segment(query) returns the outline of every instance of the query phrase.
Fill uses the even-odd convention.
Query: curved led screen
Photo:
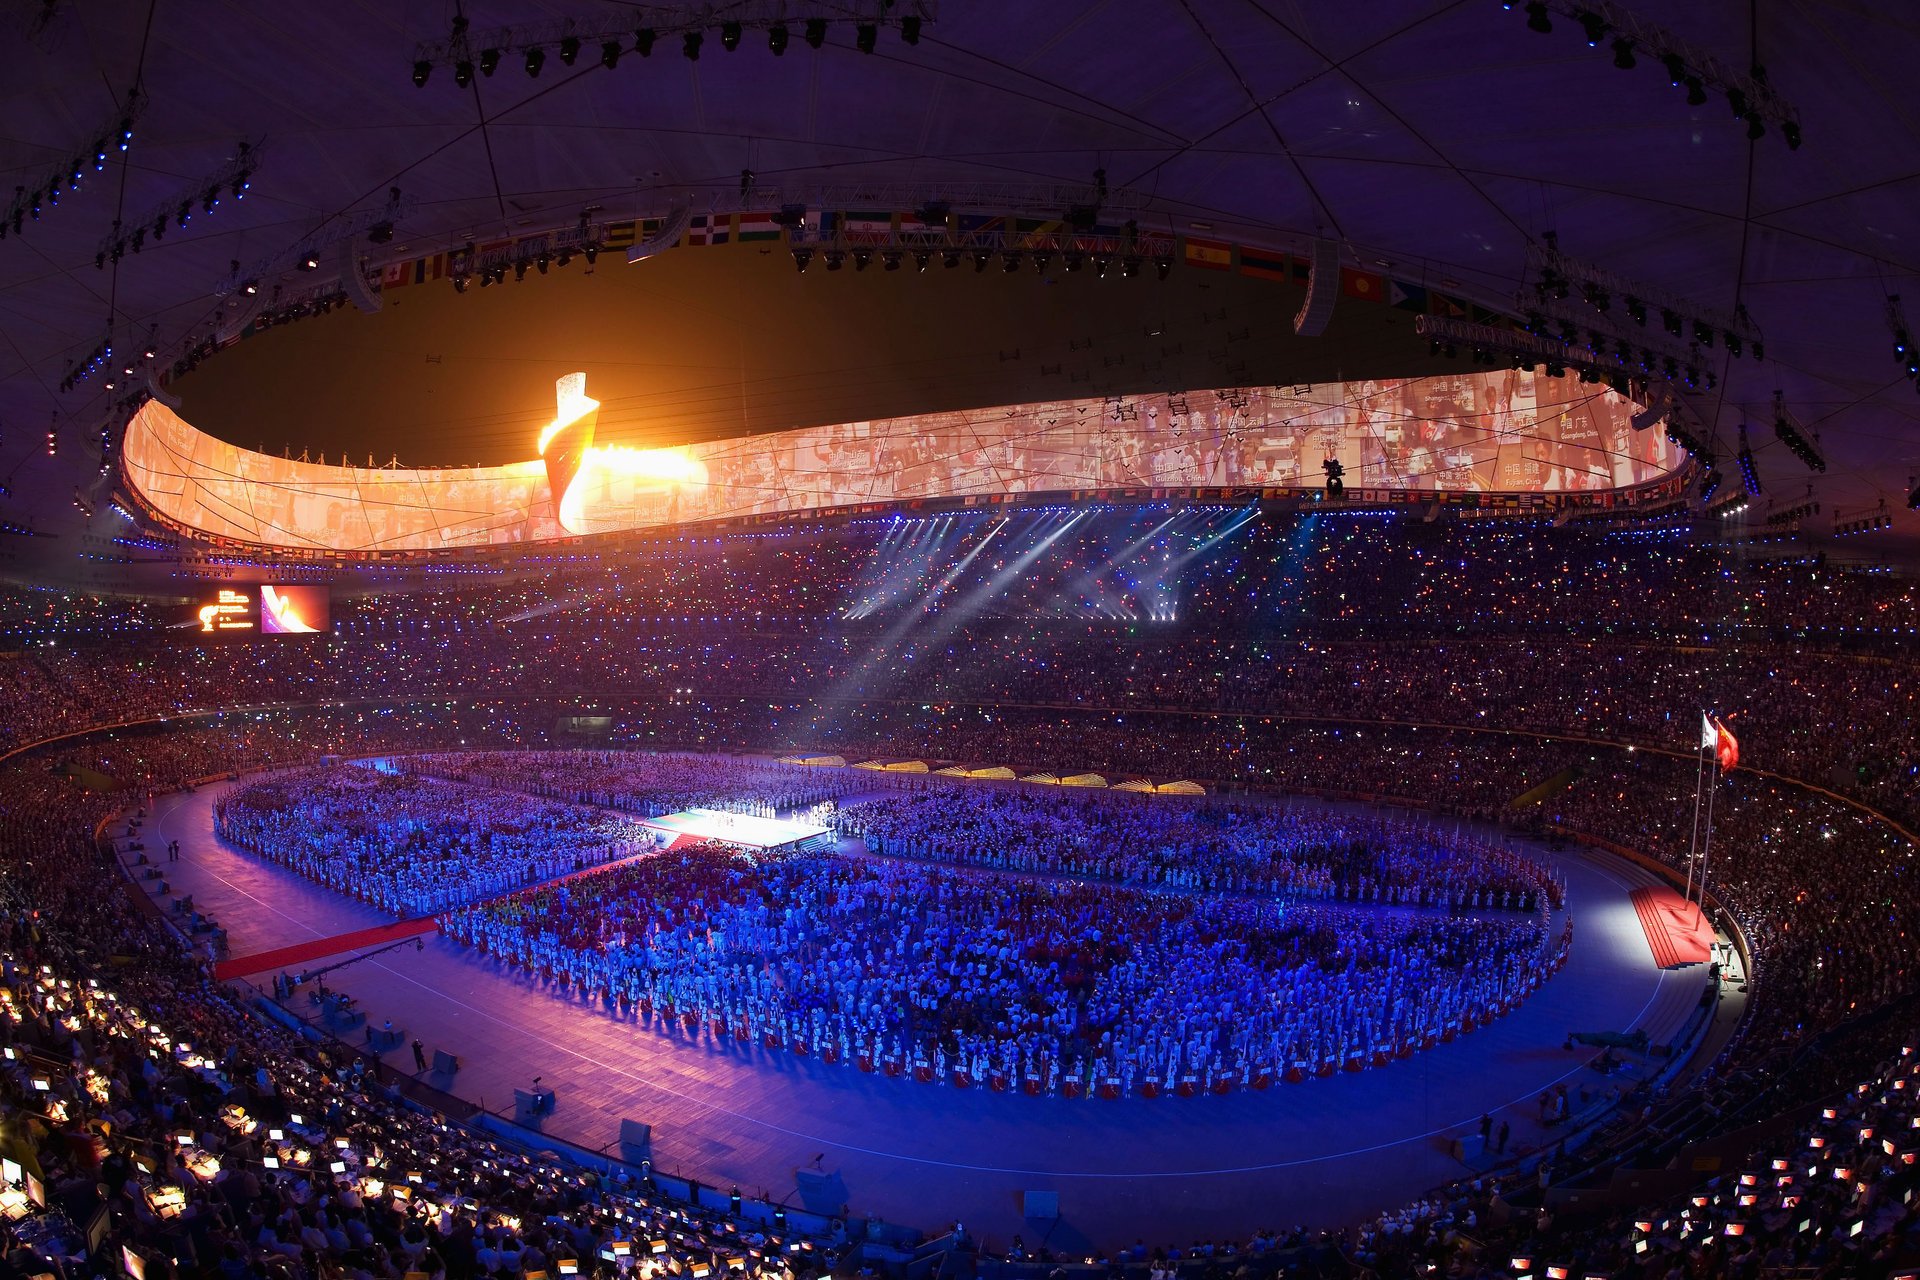
[[[538,459],[496,467],[395,469],[321,465],[244,450],[201,432],[157,402],[148,402],[128,425],[123,454],[125,474],[139,497],[168,521],[208,535],[267,546],[366,552],[478,547],[755,515],[790,514],[869,503],[1090,491],[1319,486],[1328,459],[1340,462],[1347,488],[1410,492],[1554,494],[1633,488],[1672,474],[1684,459],[1659,430],[1633,430],[1634,403],[1603,387],[1509,370],[1436,377],[1057,401],[812,427],[660,450],[598,445],[593,438],[599,409],[577,373],[561,380],[553,422],[527,425]]]

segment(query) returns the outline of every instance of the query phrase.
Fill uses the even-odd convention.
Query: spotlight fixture
[[[656,38],[655,30],[647,26],[636,29],[635,36],[634,51],[643,58],[650,57]]]
[[[917,272],[924,272],[928,269],[931,259],[931,252],[925,249],[918,249],[912,254]]]
[[[905,43],[910,46],[917,46],[921,35],[922,21],[921,16],[910,14],[902,17],[900,27],[902,38]]]
[[[683,38],[683,54],[690,61],[698,61],[704,37],[700,32],[695,31],[686,33]]]
[[[840,271],[844,266],[845,252],[838,250],[828,250],[825,254],[826,269],[831,272]]]
[[[1754,459],[1747,438],[1747,428],[1743,423],[1739,429],[1740,446],[1736,459],[1745,491],[1748,496],[1757,498],[1763,495],[1763,488],[1755,466]]]
[[[902,264],[903,256],[898,249],[889,249],[882,252],[883,269],[890,272],[899,270]]]
[[[605,69],[612,70],[616,67],[622,52],[622,47],[619,41],[610,40],[602,42],[600,62]]]
[[[1781,132],[1790,150],[1798,151],[1803,140],[1799,123],[1793,120],[1786,120],[1781,125]]]
[[[959,266],[961,259],[961,253],[956,250],[949,249],[942,253],[942,268],[953,269]]]
[[[424,88],[428,82],[431,74],[433,64],[426,60],[418,60],[413,64],[412,81],[417,88]]]
[[[852,254],[856,271],[864,271],[870,264],[873,254],[870,248],[861,247],[853,249]]]
[[[1746,135],[1750,141],[1757,141],[1764,137],[1765,131],[1765,125],[1761,116],[1756,112],[1748,112],[1744,118],[1746,125]]]
[[[474,74],[474,64],[468,60],[461,60],[455,63],[454,74],[455,85],[462,90],[471,85]]]
[[[1543,34],[1551,33],[1552,27],[1547,4],[1540,0],[1531,0],[1525,7],[1528,29]]]
[[[368,238],[369,243],[378,244],[390,243],[394,236],[394,225],[389,221],[383,221],[376,224],[369,229]]]
[[[1600,15],[1590,10],[1581,10],[1576,13],[1576,19],[1582,26],[1589,47],[1598,47],[1609,29],[1609,23]]]
[[[1910,477],[1911,490],[1906,504],[1910,510],[1920,510],[1920,483],[1915,483],[1912,477]]]
[[[1732,87],[1727,92],[1727,99],[1733,115],[1736,119],[1746,117],[1749,113],[1749,108],[1744,91],[1738,87]]]
[[[1627,295],[1624,299],[1624,306],[1630,318],[1638,325],[1644,327],[1647,321],[1648,312],[1646,302],[1632,295]]]
[[[581,47],[581,40],[576,36],[568,36],[563,38],[559,46],[559,55],[563,65],[571,67],[576,63]]]
[[[804,32],[804,38],[809,47],[818,50],[823,46],[827,34],[828,26],[826,19],[812,18],[807,20]]]
[[[465,275],[457,275],[452,280],[453,288],[457,294],[464,294],[468,286],[468,277]]]
[[[1010,274],[1017,272],[1021,265],[1022,254],[1018,250],[1003,252],[1002,259],[1003,272]]]
[[[1673,310],[1663,308],[1661,312],[1662,323],[1665,330],[1669,335],[1676,337],[1683,336],[1682,318]]]
[[[813,259],[814,251],[806,248],[797,248],[792,251],[796,269],[799,273],[804,274]]]
[[[1636,65],[1633,41],[1626,37],[1617,37],[1612,41],[1613,57],[1613,66],[1623,70],[1633,70]]]
[[[722,24],[720,37],[723,50],[729,53],[735,52],[738,48],[742,37],[742,25],[737,21],[727,21]]]
[[[1156,278],[1165,281],[1169,276],[1172,264],[1172,258],[1163,254],[1155,257]]]
[[[1687,105],[1692,106],[1701,106],[1706,104],[1707,98],[1703,82],[1700,77],[1689,75],[1685,80],[1687,91]]]
[[[789,31],[784,23],[776,23],[768,29],[768,43],[769,51],[775,56],[780,56],[785,53],[790,39]]]
[[[1678,53],[1668,53],[1663,55],[1661,60],[1669,76],[1671,87],[1680,88],[1687,78],[1688,72],[1683,58]]]
[[[317,270],[320,264],[316,254],[310,252],[302,256],[298,265],[300,270],[309,272]]]
[[[529,260],[525,258],[520,258],[513,264],[514,274],[516,282],[523,281],[526,273],[530,264]]]
[[[856,47],[864,54],[872,54],[875,50],[877,42],[877,26],[872,23],[861,23],[856,26]]]
[[[493,76],[500,62],[501,52],[498,48],[486,48],[481,51],[479,63],[479,68],[482,75],[489,78]]]
[[[975,250],[972,255],[975,273],[984,273],[991,257],[990,251],[985,250]]]
[[[123,118],[119,124],[118,149],[123,152],[128,150],[133,136],[131,118]]]
[[[1136,278],[1143,260],[1139,256],[1130,254],[1123,257],[1121,263],[1121,273],[1124,278]]]
[[[544,275],[548,273],[551,262],[550,254],[542,252],[535,258],[535,265],[539,274]]]
[[[545,56],[544,50],[536,46],[526,50],[524,65],[526,73],[530,78],[537,78],[544,64]]]
[[[249,279],[242,284],[242,292],[249,296],[254,296],[258,294],[259,288],[257,280]]]

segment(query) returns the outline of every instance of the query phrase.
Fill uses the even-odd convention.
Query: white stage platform
[[[642,824],[665,836],[664,843],[681,836],[715,840],[761,851],[800,849],[834,841],[831,829],[816,825],[699,808],[668,815],[643,819]]]

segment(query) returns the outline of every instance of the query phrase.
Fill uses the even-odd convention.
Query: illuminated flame
[[[285,633],[316,633],[319,629],[305,621],[293,600],[280,594],[274,586],[269,585],[262,588],[262,607],[272,620],[272,630]]]
[[[596,446],[591,443],[599,402],[585,395],[585,373],[574,373],[556,380],[557,418],[539,433],[538,446],[555,493],[555,511],[561,527],[574,534],[589,531],[588,503],[596,492],[604,494],[608,486],[615,483],[659,491],[683,485],[707,483],[708,473],[705,463],[685,449],[640,449],[623,446]],[[570,464],[567,455],[574,452],[575,444],[564,444],[556,455],[548,457],[549,450],[564,434],[578,443],[577,465]]]
[[[555,420],[541,431],[538,438],[538,452],[544,456],[553,438],[566,428],[599,408],[601,403],[585,395],[585,372],[576,372],[562,377],[556,381],[557,412]]]

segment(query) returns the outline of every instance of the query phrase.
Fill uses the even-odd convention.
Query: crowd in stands
[[[1178,623],[1065,623],[1055,605],[1077,580],[1062,566],[951,627],[885,640],[894,615],[841,620],[853,574],[841,543],[796,539],[780,567],[791,618],[742,643],[744,617],[704,569],[674,583],[686,615],[731,621],[673,624],[643,574],[524,619],[571,582],[436,593],[460,602],[338,601],[343,636],[207,646],[144,633],[148,605],[88,604],[118,636],[89,642],[29,600],[19,607],[21,650],[0,659],[0,732],[13,744],[100,724],[252,703],[415,700],[224,718],[56,745],[0,766],[0,894],[8,1041],[31,1050],[0,1068],[0,1141],[60,1198],[108,1185],[112,1239],[239,1280],[291,1266],[302,1275],[380,1277],[417,1269],[467,1280],[489,1229],[558,1259],[552,1212],[594,1218],[617,1192],[574,1170],[556,1171],[410,1112],[323,1051],[278,1035],[211,985],[129,895],[102,891],[114,873],[90,841],[94,823],[138,793],[245,766],[305,763],[336,752],[577,745],[559,718],[589,707],[612,720],[602,745],[784,750],[987,763],[1410,799],[1448,812],[1609,841],[1682,867],[1688,851],[1698,705],[1730,713],[1746,761],[1906,815],[1917,811],[1910,642],[1916,599],[1903,583],[1810,566],[1729,563],[1724,550],[1571,531],[1439,529],[1323,517],[1313,528],[1255,526],[1225,543],[1240,567],[1180,578]],[[1742,770],[1721,780],[1709,882],[1755,950],[1750,1017],[1713,1065],[1668,1104],[1682,1119],[1634,1122],[1629,1155],[1658,1164],[1679,1153],[1675,1138],[1732,1133],[1814,1098],[1836,1113],[1768,1138],[1706,1187],[1616,1216],[1538,1210],[1534,1175],[1483,1178],[1384,1216],[1353,1249],[1378,1275],[1510,1273],[1509,1257],[1621,1276],[1755,1274],[1803,1265],[1836,1275],[1889,1275],[1911,1239],[1912,1165],[1884,1143],[1910,1119],[1911,1063],[1881,1064],[1903,1030],[1875,1012],[1913,1008],[1914,849],[1902,834],[1839,799]],[[265,1142],[222,1125],[223,1105],[266,1119],[277,1099],[365,1158],[369,1133],[423,1177],[410,1202],[455,1205],[417,1232],[392,1216],[396,1198],[264,1166]],[[50,1243],[5,1226],[9,1263],[28,1276],[94,1274]],[[672,1245],[682,1269],[710,1265],[740,1237],[713,1211]],[[99,1023],[132,1011],[185,1049],[154,1054]],[[902,876],[990,878],[992,871],[887,863]],[[727,591],[766,590],[743,549]],[[1783,1187],[1775,1159],[1822,1167]],[[52,1099],[32,1088],[29,1062],[51,1080]],[[1390,911],[1315,903],[1298,912]],[[1087,892],[1148,893],[1124,883]]]
[[[600,809],[541,800],[520,793],[399,775],[360,765],[314,766],[266,777],[225,793],[215,802],[215,829],[222,837],[321,884],[400,916],[418,917],[631,855],[652,843],[643,827]]]
[[[552,578],[491,580],[464,589],[336,600],[340,635],[216,644],[146,628],[158,606],[130,601],[113,637],[76,642],[54,625],[0,663],[0,744],[24,743],[99,723],[239,705],[457,696],[539,696],[827,706],[869,700],[1197,710],[1500,726],[1689,750],[1702,706],[1721,713],[1762,767],[1819,783],[1903,817],[1920,817],[1920,749],[1908,727],[1920,714],[1920,668],[1911,655],[1920,606],[1902,581],[1792,563],[1737,563],[1724,549],[1567,530],[1411,526],[1386,519],[1307,517],[1245,524],[1206,555],[1193,550],[1207,524],[1114,567],[1145,516],[1083,522],[999,594],[954,581],[918,627],[899,628],[900,608],[847,618],[848,606],[909,540],[877,529],[672,541],[616,566],[559,566]],[[1026,594],[1069,597],[1092,581],[1132,585],[1137,599],[1118,612],[1028,607]],[[42,618],[49,598],[74,601],[87,618],[114,606],[97,598],[0,592],[0,614]],[[783,590],[808,601],[770,613],[741,605]],[[908,576],[917,584],[959,554],[960,540]],[[1177,621],[1157,620],[1146,594],[1178,599]]]
[[[714,844],[629,862],[603,873],[442,914],[442,932],[575,991],[722,1035],[878,1069],[1046,1093],[1213,1091],[1383,1064],[1503,1013],[1551,973],[1566,944],[1545,911],[1475,916],[1293,904],[1276,899],[1185,893],[830,855],[759,860]]]

